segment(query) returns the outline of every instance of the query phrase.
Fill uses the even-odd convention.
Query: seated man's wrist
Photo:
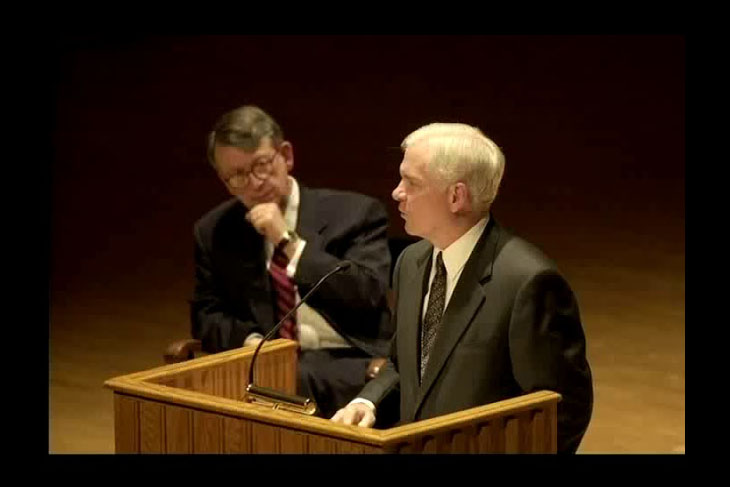
[[[285,230],[283,234],[279,240],[275,244],[275,248],[280,250],[286,254],[290,260],[293,256],[293,255],[296,250],[301,239],[297,233],[291,230]]]

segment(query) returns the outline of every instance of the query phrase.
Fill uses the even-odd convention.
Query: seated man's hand
[[[246,215],[246,219],[252,224],[258,233],[262,235],[270,242],[275,245],[278,244],[287,228],[281,209],[277,203],[271,202],[258,204],[251,209]]]
[[[336,414],[330,419],[335,422],[351,425],[355,425],[363,427],[371,427],[375,422],[375,416],[373,410],[367,405],[363,403],[351,403],[334,413]]]

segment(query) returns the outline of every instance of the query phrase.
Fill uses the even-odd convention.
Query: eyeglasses
[[[279,154],[280,148],[277,148],[276,152],[271,156],[264,158],[260,158],[253,162],[251,168],[247,171],[243,171],[237,172],[230,176],[223,178],[227,185],[233,188],[238,189],[242,188],[249,184],[250,180],[250,176],[252,176],[260,181],[264,181],[272,174],[272,164],[273,162]]]

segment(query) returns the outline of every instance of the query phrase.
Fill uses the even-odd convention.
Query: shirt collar
[[[289,176],[291,183],[291,191],[289,196],[287,199],[287,204],[283,216],[289,230],[295,230],[296,226],[300,202],[300,193],[299,186],[295,178]]]
[[[438,252],[443,252],[442,256],[447,273],[450,278],[457,275],[465,265],[489,220],[490,216],[488,215],[478,221],[475,225],[445,249],[439,249],[434,246],[432,263],[436,261],[436,256]]]

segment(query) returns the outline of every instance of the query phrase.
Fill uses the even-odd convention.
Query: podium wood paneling
[[[192,436],[193,432],[192,415],[191,411],[184,408],[171,405],[165,406],[165,452],[169,453],[184,454],[193,453],[192,446]]]
[[[550,391],[541,391],[478,407],[385,430],[380,430],[337,424],[326,419],[302,415],[242,401],[254,348],[242,348],[111,379],[104,384],[114,391],[115,443],[117,453],[325,453],[338,454],[403,453],[554,453],[557,447],[557,405],[560,395]],[[297,342],[279,339],[264,345],[256,364],[255,379],[257,384],[291,393],[296,390]]]

